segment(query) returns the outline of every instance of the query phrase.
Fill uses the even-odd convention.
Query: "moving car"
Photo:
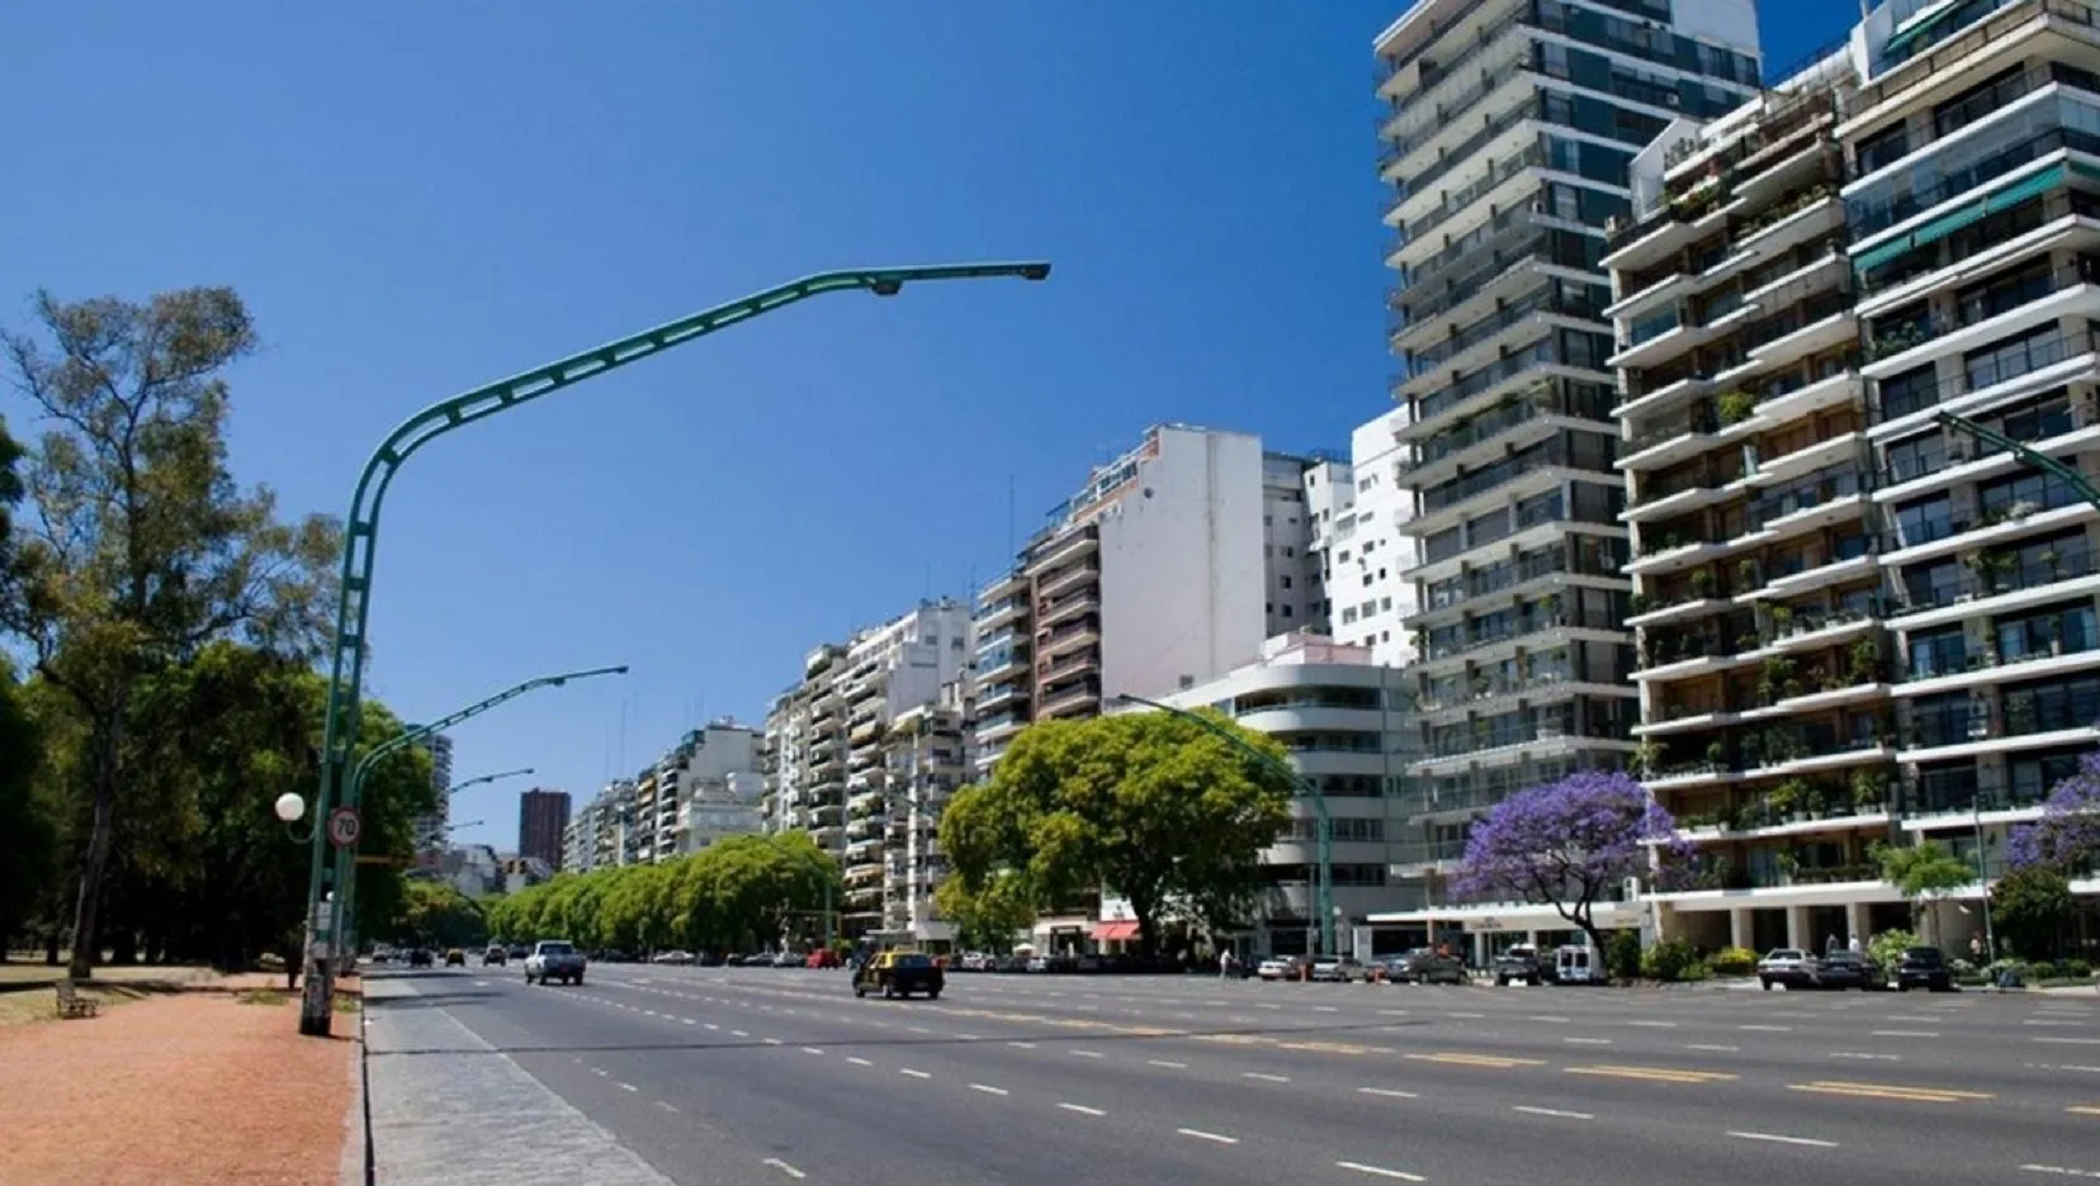
[[[432,953],[426,948],[418,947],[409,952],[408,963],[411,968],[418,967],[432,967],[433,960]]]
[[[466,957],[463,950],[457,947],[447,949],[445,956],[445,965],[449,967],[454,966],[464,967],[466,963]]]
[[[501,946],[490,946],[484,952],[482,958],[484,966],[495,965],[504,965],[507,961],[507,950]]]
[[[544,985],[558,980],[571,985],[583,985],[586,968],[586,957],[568,941],[554,940],[542,940],[535,944],[533,952],[525,959],[525,980],[528,985],[536,981]]]
[[[924,993],[928,999],[938,999],[945,985],[945,972],[933,958],[923,953],[908,951],[891,951],[876,954],[861,965],[854,978],[854,993],[858,999],[871,991],[879,992],[882,997],[909,997],[916,992]]]

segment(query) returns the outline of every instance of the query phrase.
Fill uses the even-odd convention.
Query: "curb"
[[[365,1001],[361,999],[355,1040],[357,1048],[351,1067],[352,1101],[344,1119],[345,1141],[339,1165],[338,1186],[376,1186],[376,1163],[371,1116],[369,1060],[369,1046],[365,1034],[369,1019]]]

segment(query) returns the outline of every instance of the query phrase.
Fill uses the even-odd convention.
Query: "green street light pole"
[[[440,436],[587,379],[798,302],[832,292],[867,291],[879,296],[896,295],[906,283],[989,278],[1048,279],[1050,264],[1039,261],[839,270],[814,274],[549,363],[430,405],[390,431],[360,472],[346,524],[315,812],[316,821],[325,821],[346,783],[358,728],[379,512],[389,484],[411,455]],[[313,845],[308,900],[310,977],[317,961],[312,933],[324,892],[325,834],[317,827]],[[326,999],[320,1010],[302,1010],[301,1033],[328,1036]]]
[[[354,931],[355,878],[355,844],[336,847],[333,865],[334,897],[327,928],[316,927],[318,896],[310,902],[307,989],[302,999],[301,1033],[326,1036],[331,1032],[334,974],[352,948],[347,940]],[[410,728],[377,745],[354,765],[344,784],[344,808],[359,810],[364,781],[380,761],[441,731],[493,709],[513,699],[542,688],[565,686],[569,681],[606,675],[623,675],[629,670],[625,664],[556,674],[532,678],[431,723]],[[326,842],[328,811],[316,810],[316,837]]]
[[[1324,792],[1288,764],[1252,745],[1222,723],[1200,713],[1123,692],[1116,697],[1119,702],[1141,705],[1165,712],[1197,724],[1278,773],[1289,781],[1299,797],[1311,801],[1316,819],[1317,866],[1314,878],[1314,908],[1319,917],[1322,954],[1337,955],[1332,887],[1332,825]]]

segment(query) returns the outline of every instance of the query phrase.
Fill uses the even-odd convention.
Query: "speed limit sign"
[[[329,839],[336,848],[348,848],[355,845],[361,833],[361,819],[356,809],[347,806],[335,809],[329,816],[327,827]]]

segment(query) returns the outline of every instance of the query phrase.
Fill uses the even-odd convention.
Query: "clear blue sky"
[[[249,301],[267,348],[234,374],[236,471],[278,489],[287,510],[341,512],[369,447],[405,414],[439,397],[796,275],[837,266],[1042,256],[1057,265],[1052,282],[926,286],[889,302],[850,294],[809,303],[503,416],[417,456],[390,493],[379,548],[369,692],[412,719],[435,717],[536,673],[627,661],[632,676],[528,697],[455,731],[457,778],[526,765],[579,797],[657,754],[703,713],[757,721],[810,647],[938,593],[965,594],[1100,460],[1161,419],[1256,431],[1279,448],[1340,447],[1385,401],[1371,38],[1404,8],[1400,0],[819,4],[450,0],[356,6],[32,0],[12,7],[0,56],[0,124],[12,166],[0,194],[0,318],[19,325],[39,285],[70,298],[230,283]],[[1766,0],[1766,58],[1784,63],[1842,32],[1851,4]],[[453,817],[489,822],[462,835],[512,845],[520,781],[464,792]]]

